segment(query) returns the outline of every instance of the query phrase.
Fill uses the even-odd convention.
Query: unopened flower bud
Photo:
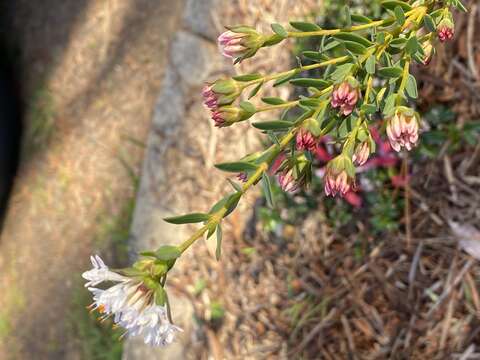
[[[424,54],[422,61],[422,64],[426,66],[428,65],[433,57],[435,50],[435,49],[430,41],[427,41],[422,44],[422,47]]]
[[[325,186],[324,184],[325,195],[334,197],[338,194],[343,196],[350,191],[354,182],[354,168],[351,159],[344,155],[339,155],[328,163],[324,179]]]
[[[300,128],[296,136],[296,147],[297,151],[314,151],[316,148],[317,144],[317,140],[309,130],[302,128]]]
[[[293,174],[293,169],[289,169],[289,170],[284,171],[278,175],[278,178],[279,184],[283,191],[288,192],[292,192],[296,191],[299,187],[299,185],[295,178]]]
[[[236,80],[230,79],[224,80],[218,80],[214,83],[205,86],[202,92],[203,97],[205,106],[209,108],[213,111],[217,109],[220,106],[225,105],[229,105],[241,94],[241,89]]]
[[[370,142],[367,140],[358,145],[353,155],[352,160],[355,165],[360,166],[364,165],[367,161],[371,151],[370,146]]]
[[[348,81],[345,81],[335,87],[332,94],[331,104],[333,108],[340,108],[340,113],[346,116],[351,114],[358,100],[359,96],[359,91],[358,87],[354,86]]]
[[[416,146],[418,139],[419,122],[415,113],[412,109],[401,107],[399,107],[391,118],[387,119],[387,124],[386,131],[390,144],[395,151],[399,152],[403,147],[409,150]]]
[[[225,106],[221,106],[212,112],[212,118],[214,121],[216,127],[224,127],[232,125],[234,123],[242,121],[247,119],[251,117],[253,113],[248,112],[241,108],[229,105]]]
[[[266,39],[254,29],[246,26],[239,26],[225,32],[218,37],[218,44],[222,53],[225,57],[242,60],[249,57],[253,56],[264,43]]]
[[[454,26],[453,22],[449,19],[448,20],[447,18],[442,20],[439,24],[437,28],[437,33],[438,37],[441,42],[445,42],[452,39],[454,35]]]

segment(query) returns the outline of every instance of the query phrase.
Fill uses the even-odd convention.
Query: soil
[[[149,128],[152,110],[161,85],[168,51],[169,37],[176,29],[183,5],[183,1],[169,0],[152,2],[147,0],[65,1],[51,0],[39,2],[20,0],[6,6],[10,21],[8,32],[12,45],[18,52],[18,63],[22,76],[22,91],[26,108],[22,158],[0,241],[0,359],[74,359],[80,357],[75,342],[69,335],[66,321],[74,287],[78,285],[81,273],[88,265],[89,255],[100,246],[97,241],[103,220],[116,215],[134,194],[135,183],[128,174],[130,170],[137,175],[143,156],[143,147]]]

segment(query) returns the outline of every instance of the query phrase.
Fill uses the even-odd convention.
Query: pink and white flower
[[[331,102],[331,106],[334,108],[340,108],[340,113],[346,116],[352,113],[358,100],[359,96],[359,92],[358,88],[351,85],[348,81],[345,81],[335,87],[333,91]]]
[[[296,135],[296,147],[297,151],[313,151],[316,149],[317,145],[317,140],[310,131],[306,130],[308,129],[300,128]]]
[[[387,120],[387,124],[386,131],[390,144],[395,151],[399,152],[402,148],[406,148],[408,151],[415,147],[419,137],[419,125],[417,117],[413,111],[407,108],[407,111],[399,110],[396,111],[394,116]]]

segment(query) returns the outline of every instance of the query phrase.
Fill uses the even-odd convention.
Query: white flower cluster
[[[83,273],[82,277],[89,281],[84,285],[92,292],[94,301],[92,308],[97,309],[104,314],[103,318],[113,317],[115,323],[127,330],[126,336],[142,336],[145,343],[154,346],[165,346],[171,343],[174,339],[176,333],[183,330],[169,322],[166,307],[155,304],[153,291],[145,286],[142,282],[119,274],[112,271],[107,267],[99,256],[91,256],[92,269]],[[105,281],[112,281],[117,283],[106,290],[91,287]]]

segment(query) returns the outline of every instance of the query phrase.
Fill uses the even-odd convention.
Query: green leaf
[[[262,186],[265,196],[267,203],[267,205],[271,208],[273,208],[273,198],[272,193],[270,180],[268,175],[264,172],[262,176]]]
[[[255,74],[248,74],[236,76],[232,77],[234,80],[242,82],[246,82],[256,80],[262,78],[262,75],[258,73],[253,73]]]
[[[275,23],[271,25],[272,30],[278,35],[284,39],[288,37],[288,33],[285,28],[281,25],[277,23]]]
[[[390,41],[389,46],[393,48],[397,48],[400,49],[404,48],[405,44],[407,43],[407,39],[403,38],[397,38]]]
[[[321,30],[321,27],[313,23],[305,22],[290,22],[290,25],[294,28],[300,31],[305,32],[311,32]]]
[[[251,171],[255,171],[257,168],[257,166],[248,162],[244,162],[241,161],[237,162],[228,162],[216,164],[215,163],[215,167],[220,170],[228,172],[238,172]]]
[[[293,125],[293,123],[289,121],[284,121],[279,120],[275,121],[265,121],[252,123],[252,126],[258,129],[263,130],[282,130],[291,128]]]
[[[386,116],[390,116],[393,115],[395,109],[395,105],[396,95],[394,92],[387,97],[385,101],[385,105],[383,110],[383,114]]]
[[[249,93],[248,98],[249,99],[253,98],[259,91],[263,85],[264,84],[263,80],[262,82],[258,83],[253,90]]]
[[[320,100],[316,99],[305,98],[299,101],[300,105],[308,107],[318,107],[320,104]]]
[[[352,25],[352,20],[350,11],[350,7],[347,5],[345,5],[344,10],[346,22],[345,28],[350,28]]]
[[[192,214],[180,215],[182,216],[169,217],[162,219],[165,221],[169,223],[176,224],[182,224],[197,223],[206,221],[210,218],[208,214],[200,213],[190,213]]]
[[[160,306],[164,306],[166,304],[167,296],[165,291],[163,287],[159,285],[155,291],[155,303]]]
[[[430,15],[429,14],[425,14],[423,21],[424,25],[429,32],[435,32],[436,30],[436,26],[434,21]]]
[[[155,252],[157,259],[165,261],[174,260],[180,257],[181,253],[180,249],[176,246],[169,245],[166,245],[162,246],[157,250]]]
[[[381,5],[385,8],[389,10],[394,10],[396,6],[400,6],[404,11],[409,11],[413,8],[409,4],[403,1],[391,0],[385,0],[387,1],[382,1]]]
[[[252,114],[256,112],[256,108],[255,107],[251,102],[245,101],[241,101],[239,105],[243,110],[249,113],[253,113]]]
[[[330,82],[321,79],[307,78],[297,78],[295,79],[290,80],[291,84],[296,86],[305,87],[314,87],[319,89],[323,89],[329,86]]]
[[[378,70],[378,74],[382,77],[387,78],[397,78],[401,76],[403,72],[403,70],[402,68],[393,66],[394,67],[385,67]]]
[[[317,51],[304,51],[303,53],[302,51],[302,55],[307,58],[314,61],[319,62],[323,61],[325,58],[325,56],[319,52]]]
[[[397,23],[401,26],[403,26],[405,22],[405,14],[403,9],[401,6],[397,5],[394,9],[394,13],[396,18]]]
[[[348,32],[341,32],[334,35],[333,36],[334,38],[342,41],[346,41],[355,42],[360,44],[366,47],[372,46],[372,42],[367,39],[364,37],[354,33]]]
[[[262,101],[263,102],[270,105],[278,105],[285,104],[286,102],[286,101],[280,98],[276,97],[265,97],[261,99]]]
[[[366,47],[359,43],[350,41],[343,41],[343,43],[346,48],[347,49],[353,53],[358,55],[362,55],[366,53],[367,49]]]
[[[276,80],[273,85],[275,87],[279,86],[287,82],[296,76],[297,74],[295,71],[294,73],[286,75]]]
[[[354,64],[348,63],[345,64],[337,66],[336,70],[333,72],[331,76],[333,81],[336,83],[343,81],[351,72],[353,68]]]
[[[351,14],[351,18],[353,22],[361,24],[367,24],[372,22],[372,20],[365,16],[358,14]]]
[[[227,179],[227,180],[234,189],[234,190],[238,191],[242,191],[242,188],[239,184],[228,178]]]
[[[407,42],[406,46],[406,50],[409,55],[412,55],[416,53],[421,46],[420,45],[416,37],[414,36],[412,36]]]
[[[418,96],[417,83],[415,78],[413,75],[409,74],[406,85],[406,91],[408,95],[409,96],[414,99],[416,99]]]
[[[376,112],[377,111],[377,107],[375,105],[369,104],[363,104],[360,109],[363,113],[368,114],[372,114]]]
[[[367,73],[372,75],[375,74],[376,62],[376,58],[374,55],[370,55],[366,62],[365,67]]]
[[[216,229],[216,253],[215,253],[217,262],[219,259],[220,261],[221,253],[222,241],[223,235],[221,225],[219,224]]]
[[[151,251],[144,251],[139,253],[141,256],[148,257],[156,257],[156,256],[155,252]]]

